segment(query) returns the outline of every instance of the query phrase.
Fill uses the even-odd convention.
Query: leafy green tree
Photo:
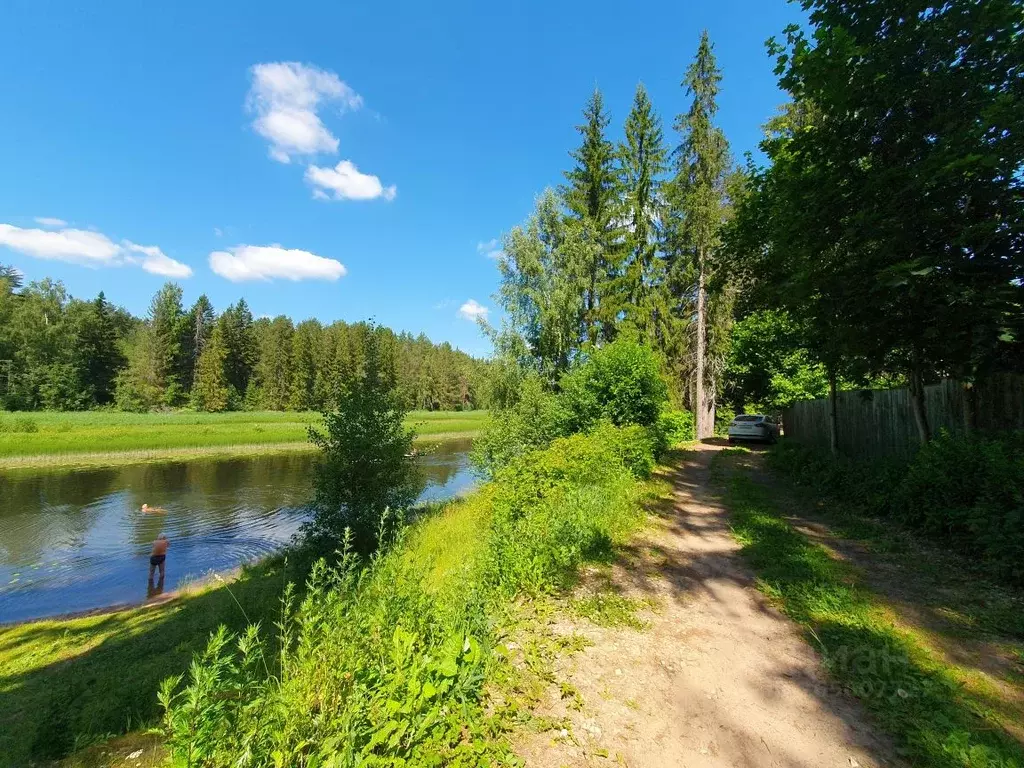
[[[203,343],[195,373],[195,382],[191,392],[193,406],[202,411],[217,412],[228,410],[230,399],[230,389],[225,369],[227,353],[224,343],[222,326],[216,325],[211,332],[209,339]]]
[[[225,368],[229,385],[232,389],[235,397],[241,397],[246,394],[259,353],[252,314],[244,299],[240,299],[237,303],[228,307],[216,321],[221,327],[226,353]]]
[[[146,411],[161,405],[165,400],[166,393],[164,376],[161,368],[163,351],[151,325],[145,324],[138,327],[124,342],[123,351],[128,364],[118,372],[115,382],[115,402],[119,409],[129,411]]]
[[[773,413],[789,407],[796,401],[821,398],[829,393],[829,379],[825,366],[814,358],[808,347],[805,330],[784,310],[768,309],[753,312],[737,322],[732,330],[730,351],[726,375],[726,397],[737,411],[752,410]]]
[[[375,551],[394,525],[418,495],[418,478],[412,456],[414,432],[405,426],[406,411],[402,406],[393,373],[385,356],[380,336],[371,325],[364,341],[362,373],[341,389],[338,399],[324,412],[324,430],[310,429],[310,438],[322,451],[314,482],[315,500],[313,517],[306,529],[313,540],[327,546],[336,546],[348,528],[355,551],[365,554]]]
[[[627,338],[619,338],[615,342],[594,350],[562,378],[558,402],[564,434],[588,430],[601,420],[607,420],[618,426],[630,425],[651,426],[655,424],[667,400],[667,388],[662,376],[658,357],[651,348]]]
[[[553,382],[567,369],[587,337],[585,291],[589,283],[588,265],[592,263],[596,246],[592,237],[580,231],[588,225],[563,216],[558,198],[548,189],[538,200],[533,214],[523,226],[514,228],[505,240],[504,254],[498,264],[502,282],[497,297],[505,311],[509,331],[521,335],[543,375]]]
[[[187,312],[182,324],[183,331],[182,335],[181,378],[183,386],[191,387],[198,374],[196,370],[200,356],[206,343],[210,339],[216,320],[214,309],[207,296],[203,293],[195,302]]]
[[[613,144],[605,135],[610,120],[605,110],[601,92],[596,88],[584,109],[584,123],[576,127],[582,138],[580,148],[570,153],[577,164],[565,174],[567,184],[559,190],[570,214],[580,222],[582,232],[593,235],[595,247],[589,252],[592,257],[583,267],[585,275],[583,288],[586,335],[591,344],[596,344],[600,338],[607,340],[613,339],[619,309],[612,296],[614,286],[618,280],[623,260],[620,187],[616,150]]]
[[[181,382],[184,354],[182,347],[186,318],[182,305],[182,289],[176,284],[168,282],[157,293],[151,301],[149,316],[149,323],[152,333],[154,373],[163,391],[163,402],[167,405],[177,405],[181,403],[186,391],[184,386],[191,382]]]
[[[1024,162],[1024,93],[1020,86],[1024,62],[1024,10],[1016,0],[953,0],[924,9],[859,0],[803,0],[810,28],[790,27],[785,45],[774,45],[782,85],[800,105],[813,105],[814,121],[769,144],[772,167],[765,172],[762,222],[772,260],[791,259],[817,315],[838,317],[849,333],[829,341],[823,352],[845,361],[860,361],[873,373],[895,371],[908,378],[920,439],[927,442],[932,432],[922,403],[925,382],[949,372],[969,380],[986,374],[1021,350],[1024,234],[1020,205]]]
[[[693,98],[688,111],[677,116],[674,126],[680,137],[680,144],[675,151],[675,173],[669,192],[673,224],[668,237],[676,280],[680,280],[685,273],[693,275],[693,292],[695,296],[694,392],[693,401],[698,439],[713,435],[715,406],[718,384],[715,367],[708,364],[709,318],[710,314],[708,290],[721,244],[720,232],[726,216],[727,202],[726,184],[729,166],[729,150],[724,134],[714,123],[721,77],[706,30],[701,36],[695,60],[688,70],[683,84]],[[722,313],[722,320],[728,320],[728,313]]]

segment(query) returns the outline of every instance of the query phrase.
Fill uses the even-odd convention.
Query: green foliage
[[[0,418],[0,432],[6,433],[29,434],[38,432],[39,428],[38,424],[34,419],[26,417],[19,417],[15,418]]]
[[[630,340],[620,339],[606,346],[596,349],[560,380],[559,406],[562,410],[564,429],[568,432],[586,430],[603,418],[617,425],[636,424],[649,427],[656,423],[667,398],[667,388],[662,378],[658,358],[650,348]]]
[[[788,525],[773,490],[737,472],[729,477],[726,500],[733,514],[733,532],[758,576],[760,588],[794,620],[806,628],[831,676],[856,696],[895,739],[911,763],[946,768],[1015,768],[1024,762],[1024,749],[999,726],[999,717],[987,711],[989,706],[963,692],[958,676],[933,656],[920,638],[893,625],[891,616],[860,583],[857,571]]]
[[[185,312],[180,287],[169,282],[153,297],[148,318],[141,320],[110,304],[102,293],[91,303],[69,297],[61,283],[46,280],[21,287],[21,281],[0,276],[0,408],[15,410],[79,410],[112,405],[122,410],[139,412],[209,401],[209,410],[235,409],[320,410],[337,397],[338,392],[360,373],[369,324],[337,322],[325,327],[313,319],[302,322],[293,329],[291,319],[255,320],[244,299],[227,307],[218,318],[207,296],[202,296]],[[489,366],[445,344],[433,344],[428,338],[377,328],[393,368],[401,398],[406,408],[429,410],[471,410],[483,407],[488,397],[484,380]],[[196,392],[202,355],[217,329],[223,353],[220,372],[208,358],[204,388],[214,382],[214,392]],[[220,386],[226,382],[226,401]]]
[[[695,424],[693,415],[690,411],[666,409],[659,416],[656,428],[659,444],[663,450],[695,439]]]
[[[472,459],[475,466],[486,475],[528,452],[545,446],[562,433],[563,416],[556,397],[547,390],[539,375],[532,373],[521,380],[517,399],[508,407],[494,411],[482,434],[473,442]]]
[[[225,361],[227,357],[227,351],[224,344],[222,327],[216,326],[212,332],[208,341],[204,344],[195,368],[195,380],[192,390],[192,401],[195,409],[211,412],[225,411],[229,407],[230,391],[225,370]]]
[[[998,578],[1024,585],[1024,433],[1018,432],[997,438],[943,434],[920,448],[896,488],[888,505],[889,514],[975,558]]]
[[[576,128],[583,138],[579,149],[570,153],[577,165],[564,174],[568,183],[560,191],[570,215],[581,223],[580,231],[593,236],[596,248],[588,252],[592,257],[585,262],[583,276],[585,337],[592,345],[601,340],[610,341],[614,336],[621,307],[614,294],[622,260],[620,211],[621,211],[619,170],[616,165],[616,150],[605,134],[610,120],[605,110],[601,92],[595,89],[584,110],[584,123]]]
[[[822,495],[838,499],[864,514],[891,517],[971,557],[979,568],[1005,581],[1024,585],[1024,440],[1019,433],[996,436],[967,436],[944,433],[920,449],[910,461],[889,460],[870,463],[837,460],[820,452],[785,446],[771,453],[772,464],[798,482],[812,486]]]
[[[760,307],[784,308],[807,333],[808,363],[821,362],[832,374],[853,377],[886,373],[907,377],[921,441],[932,437],[921,400],[925,381],[949,374],[969,381],[998,369],[1021,370],[1024,221],[1020,205],[1024,146],[1019,129],[1024,97],[1018,83],[1024,67],[1024,13],[1016,0],[957,0],[919,8],[861,0],[802,0],[810,23],[788,27],[784,44],[772,42],[781,86],[794,97],[784,114],[772,121],[762,148],[772,164],[752,174],[752,193],[737,219],[736,250],[745,263],[744,276]]]
[[[726,374],[727,397],[734,406],[752,412],[777,413],[798,401],[822,398],[828,395],[828,379],[824,366],[812,358],[804,332],[785,310],[767,309],[751,313],[737,322],[732,329],[730,350]]]
[[[344,531],[350,530],[355,551],[361,554],[373,552],[388,533],[387,527],[400,517],[418,494],[412,451],[414,432],[405,425],[406,412],[399,398],[377,335],[370,333],[366,347],[361,376],[341,391],[332,410],[323,412],[324,430],[310,428],[310,439],[323,451],[314,480],[315,495],[314,516],[305,529],[309,535],[328,544],[339,541]]]
[[[354,553],[352,533],[344,534],[339,563],[331,568],[321,560],[313,569],[301,606],[286,596],[274,652],[254,628],[236,639],[222,632],[214,635],[206,652],[197,656],[186,677],[167,680],[160,693],[173,764],[216,768],[239,765],[447,765],[464,767],[514,765],[514,758],[500,737],[504,727],[502,707],[486,700],[485,685],[502,662],[497,649],[496,623],[517,593],[546,593],[571,580],[575,568],[586,559],[606,556],[611,545],[629,533],[639,517],[637,484],[610,444],[611,432],[556,440],[550,448],[521,456],[472,499],[457,504],[454,530],[445,518],[428,518],[410,531],[397,530],[395,546],[364,561]],[[638,440],[637,428],[622,431]]]
[[[534,212],[524,225],[513,229],[505,239],[503,253],[498,262],[501,279],[498,298],[504,310],[508,329],[522,338],[541,373],[552,383],[568,369],[588,334],[585,324],[587,309],[584,303],[584,290],[592,274],[592,266],[599,250],[588,221],[564,217],[556,194],[547,189],[537,201]]]

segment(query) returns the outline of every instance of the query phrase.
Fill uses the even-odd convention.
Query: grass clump
[[[963,768],[1013,768],[1024,765],[1024,748],[1003,730],[998,716],[984,700],[963,687],[955,669],[934,658],[914,633],[896,628],[891,616],[860,583],[857,572],[791,527],[784,519],[771,490],[738,471],[725,472],[726,500],[732,513],[734,534],[758,576],[760,588],[788,615],[804,627],[812,643],[818,647],[832,678],[859,698],[887,731],[896,738],[904,755],[917,764]],[[726,451],[716,461],[727,460],[734,451]]]
[[[645,605],[641,602],[613,591],[601,591],[571,600],[571,607],[576,614],[601,627],[627,627],[637,630],[643,630],[648,624],[636,614]]]

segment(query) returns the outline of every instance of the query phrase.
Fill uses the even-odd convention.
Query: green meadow
[[[131,413],[108,411],[85,412],[0,412],[0,469],[131,463],[136,461],[177,460],[211,455],[246,454],[279,450],[300,449],[307,444],[309,427],[320,423],[320,414],[316,412],[279,412],[275,411],[212,413],[187,412]],[[487,418],[487,411],[465,411],[449,412],[413,411],[407,420],[421,438],[468,437],[478,433]]]

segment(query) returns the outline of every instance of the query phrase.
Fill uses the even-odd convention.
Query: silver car
[[[780,433],[780,426],[778,420],[773,417],[759,414],[743,414],[735,416],[728,428],[728,439],[730,443],[742,440],[753,440],[771,443],[775,443]]]

